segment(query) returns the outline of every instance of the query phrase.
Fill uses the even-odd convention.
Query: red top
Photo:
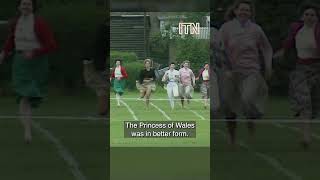
[[[120,66],[121,74],[122,74],[122,78],[120,79],[128,78],[128,75],[125,68],[122,66]],[[112,69],[111,78],[115,78],[115,68]]]
[[[57,49],[57,44],[55,40],[52,32],[48,26],[44,19],[38,16],[35,16],[34,26],[34,30],[37,37],[41,46],[40,48],[36,49],[33,50],[33,57],[39,56],[50,53],[51,52]],[[19,18],[14,18],[10,26],[10,31],[4,46],[3,50],[5,54],[5,56],[7,56],[14,50],[15,46],[15,31],[18,19]]]

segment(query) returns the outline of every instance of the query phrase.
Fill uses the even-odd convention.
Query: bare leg
[[[151,93],[151,87],[148,87],[145,94],[146,100],[146,107],[149,108],[150,99]]]
[[[24,127],[24,138],[26,143],[30,143],[32,139],[31,129],[32,127],[32,112],[30,103],[27,97],[23,97],[20,102],[20,115],[21,121]]]
[[[226,117],[227,121],[227,128],[229,133],[230,139],[230,144],[233,146],[237,145],[236,144],[236,126],[237,128],[236,115],[234,114],[232,114]]]
[[[305,121],[301,123],[301,128],[303,132],[303,136],[302,145],[306,150],[308,148],[311,142],[310,124],[311,115],[309,115],[309,116],[302,112],[300,117],[298,118],[302,121]],[[308,117],[310,118],[307,118]]]
[[[184,107],[184,97],[181,97],[181,103],[183,109]]]
[[[120,94],[116,93],[117,106],[120,106]]]
[[[247,126],[249,134],[249,141],[251,142],[255,141],[254,140],[256,129],[255,124],[252,119],[249,119],[248,124],[247,122]]]
[[[146,93],[146,90],[141,90],[140,93],[140,97],[141,99],[145,97]]]

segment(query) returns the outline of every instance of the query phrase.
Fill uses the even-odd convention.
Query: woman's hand
[[[28,60],[33,58],[33,52],[31,51],[26,51],[22,53],[24,54],[23,55],[25,59],[29,59]]]
[[[277,59],[283,57],[285,53],[285,50],[283,49],[281,49],[277,51],[273,56],[274,59]]]

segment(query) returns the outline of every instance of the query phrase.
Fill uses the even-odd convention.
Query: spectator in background
[[[13,55],[12,74],[12,80],[14,89],[17,95],[17,101],[19,104],[19,111],[21,116],[21,120],[24,127],[24,138],[26,143],[30,143],[32,140],[32,108],[35,108],[39,106],[43,98],[47,95],[48,77],[48,55],[57,49],[57,45],[52,32],[45,20],[37,14],[37,4],[35,0],[20,0],[18,3],[18,16],[11,21],[9,34],[2,51],[0,55],[0,65],[3,61],[3,60],[11,54]]]

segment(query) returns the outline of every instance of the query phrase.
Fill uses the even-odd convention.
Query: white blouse
[[[317,47],[315,37],[314,28],[309,28],[311,27],[304,26],[304,27],[300,29],[295,38],[297,53],[299,58],[320,58],[320,53],[317,49]]]
[[[202,77],[204,81],[210,80],[209,79],[209,71],[205,69],[202,73]]]
[[[123,77],[121,71],[121,66],[117,67],[115,69],[115,78],[121,77],[119,78]]]
[[[31,15],[27,16],[22,16],[18,19],[15,31],[15,46],[16,50],[21,50],[23,51],[28,50],[28,51],[40,48],[40,44],[38,39],[35,33],[34,26],[34,15]]]

